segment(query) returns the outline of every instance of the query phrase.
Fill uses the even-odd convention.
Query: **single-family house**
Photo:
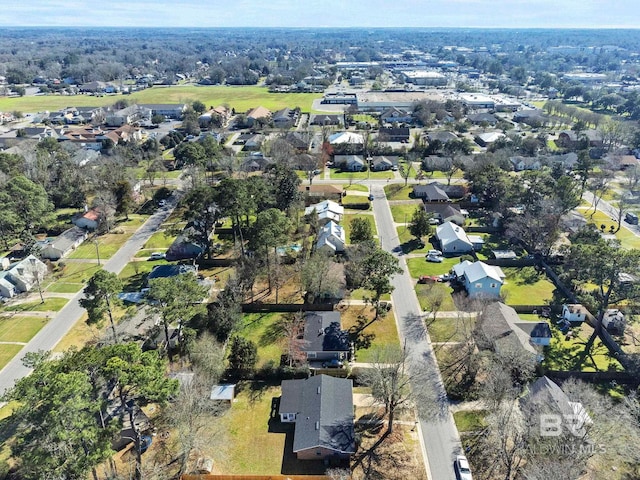
[[[309,121],[309,125],[328,126],[345,126],[344,114],[311,114]]]
[[[505,281],[506,277],[500,267],[488,265],[481,261],[472,262],[465,261],[458,264],[453,267],[455,277],[465,288],[470,298],[499,298],[500,294],[500,290]]]
[[[382,142],[401,142],[405,143],[409,141],[410,135],[410,131],[408,127],[392,127],[388,128],[379,128],[378,140]]]
[[[247,172],[251,172],[264,171],[271,167],[276,162],[270,157],[265,157],[262,153],[258,152],[251,152],[242,162],[240,166],[240,170]]]
[[[395,107],[390,107],[382,112],[380,118],[383,123],[393,124],[394,123],[413,123],[413,116],[409,111]]]
[[[101,217],[101,213],[96,209],[94,208],[87,211],[80,215],[76,216],[72,219],[72,223],[76,226],[90,231],[93,231],[97,229],[100,223]]]
[[[473,124],[477,125],[481,125],[486,124],[486,125],[495,126],[499,120],[493,114],[489,113],[473,113],[468,115],[467,116],[467,120]]]
[[[348,132],[338,132],[329,136],[328,140],[331,145],[349,144],[354,145],[364,145],[364,138],[362,134],[346,131]]]
[[[282,423],[295,423],[293,445],[293,451],[299,460],[322,460],[328,463],[335,461],[348,460],[355,450],[354,409],[352,387],[352,380],[324,375],[317,375],[306,379],[292,380],[283,380],[281,384],[282,392],[278,412]]]
[[[392,169],[398,165],[398,160],[399,160],[397,156],[373,156],[370,160],[370,167],[372,171],[387,171]]]
[[[487,147],[491,145],[505,136],[500,132],[487,132],[485,133],[481,133],[476,135],[474,139],[477,144],[482,147]]]
[[[579,304],[563,304],[562,309],[561,318],[573,324],[579,324],[585,321],[589,312],[583,305]]]
[[[47,241],[42,247],[40,254],[42,258],[53,260],[59,260],[67,255],[74,250],[85,241],[88,236],[88,232],[78,226],[74,226],[60,234],[60,235],[51,241]]]
[[[288,129],[296,125],[299,117],[299,110],[287,108],[276,111],[273,115],[271,119],[275,127],[278,128]]]
[[[205,253],[206,247],[197,240],[198,235],[192,227],[186,227],[180,235],[178,235],[167,251],[166,256],[166,261],[174,261],[199,258],[198,257]]]
[[[309,206],[305,209],[304,215],[307,216],[316,213],[319,221],[323,225],[331,221],[338,223],[341,222],[344,212],[344,207],[330,200],[326,200]]]
[[[252,109],[247,112],[246,117],[246,121],[248,126],[250,127],[254,126],[255,122],[259,119],[263,119],[267,121],[271,119],[272,114],[273,113],[266,108],[261,106]]]
[[[306,359],[313,366],[318,366],[314,364],[333,360],[346,361],[350,359],[350,346],[348,333],[341,329],[341,319],[340,312],[332,311],[307,311],[304,315],[304,324],[303,341],[300,349],[306,354]]]
[[[344,228],[335,222],[330,220],[320,229],[316,243],[316,250],[323,250],[332,253],[342,253],[345,251],[346,239]]]
[[[466,216],[468,212],[462,210],[458,205],[450,203],[441,203],[425,203],[424,206],[425,212],[440,223],[451,222],[462,227],[464,225]]]
[[[357,155],[334,155],[334,165],[344,171],[357,172],[365,170],[365,161],[361,156]]]
[[[118,127],[138,122],[150,121],[152,114],[151,109],[134,104],[115,111],[111,111],[106,114],[105,122],[107,126]]]
[[[306,153],[309,149],[310,143],[310,136],[308,133],[295,131],[291,131],[286,133],[284,139],[299,153]]]
[[[165,265],[156,265],[148,275],[147,277],[147,281],[160,278],[168,278],[175,277],[180,275],[189,273],[194,274],[196,273],[196,268],[191,265],[163,264]]]
[[[501,302],[492,302],[484,307],[477,320],[474,337],[479,348],[491,350],[496,352],[512,350],[523,350],[534,356],[538,361],[542,361],[541,347],[549,345],[552,337],[551,331],[547,322],[529,322],[521,320],[515,310]]]
[[[436,131],[427,134],[427,140],[430,144],[436,141],[440,142],[441,144],[445,144],[449,141],[454,140],[458,140],[458,136],[453,133],[448,131]]]
[[[541,414],[553,414],[562,416],[562,424],[563,428],[576,428],[574,434],[578,436],[584,436],[583,427],[591,425],[593,422],[589,415],[581,403],[572,401],[560,387],[546,376],[543,376],[528,386],[526,393],[519,400],[520,408],[526,419],[537,427],[541,428],[540,417]],[[558,425],[554,425],[550,428],[556,429]]]
[[[556,145],[561,148],[575,149],[585,137],[589,147],[594,147],[599,148],[603,146],[603,141],[601,133],[596,130],[590,129],[578,133],[571,130],[565,130],[559,133],[556,141]]]
[[[300,185],[298,189],[307,199],[307,201],[322,199],[331,199],[338,202],[344,194],[344,189],[337,185],[327,185],[319,184],[317,185]]]
[[[512,156],[509,160],[513,166],[514,170],[518,172],[526,170],[540,170],[542,166],[542,163],[539,157]]]
[[[36,284],[44,279],[48,272],[48,267],[40,260],[31,254],[20,261],[10,265],[9,269],[3,272],[5,274],[4,278],[14,285],[16,292],[29,292]]]
[[[450,254],[459,255],[473,251],[473,244],[462,227],[452,222],[446,222],[436,227],[436,237],[439,242],[441,251],[445,254]]]
[[[7,277],[8,273],[7,271],[0,271],[0,297],[11,298],[16,295],[17,291],[15,285],[9,281],[6,277]]]
[[[438,182],[432,182],[425,185],[416,185],[413,187],[414,197],[417,198],[421,198],[427,202],[449,202],[450,198]]]

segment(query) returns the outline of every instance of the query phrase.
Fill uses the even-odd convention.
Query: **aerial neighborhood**
[[[393,479],[640,479],[640,308],[640,36],[637,31],[541,31],[524,38],[511,31],[365,30],[188,30],[110,31],[113,45],[104,49],[103,30],[24,29],[12,37],[0,30],[7,47],[0,48],[0,339],[0,478],[15,479]],[[35,48],[46,41],[50,53]]]

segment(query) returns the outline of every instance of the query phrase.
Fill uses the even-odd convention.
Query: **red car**
[[[418,280],[418,283],[422,284],[440,282],[441,280],[439,277],[435,276],[420,276]]]

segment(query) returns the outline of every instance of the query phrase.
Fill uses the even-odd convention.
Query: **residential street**
[[[13,386],[17,380],[30,373],[30,369],[24,366],[21,360],[25,353],[52,350],[82,316],[85,310],[78,304],[83,295],[82,289],[62,308],[0,372],[0,395]],[[173,196],[165,208],[156,212],[142,225],[113,257],[104,263],[104,269],[116,273],[120,272],[136,253],[169,216],[178,199]]]
[[[421,317],[421,311],[404,258],[400,255],[399,259],[403,274],[394,276],[392,282],[395,288],[392,299],[401,342],[405,342],[409,353],[409,366],[412,377],[414,377],[416,390],[427,388],[440,403],[438,411],[420,415],[420,430],[424,443],[424,455],[427,460],[430,480],[455,478],[453,463],[456,455],[462,451],[458,432],[449,409],[445,391],[435,359],[428,334]],[[374,197],[374,214],[383,250],[392,251],[400,245],[390,209],[382,187],[377,183],[370,187]]]

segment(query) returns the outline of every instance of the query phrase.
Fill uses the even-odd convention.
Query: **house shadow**
[[[293,450],[295,423],[286,423],[280,422],[278,411],[280,403],[280,397],[272,397],[270,416],[268,426],[268,433],[284,434],[285,438],[284,447],[282,455],[281,475],[324,475],[327,467],[322,460],[299,460]]]

